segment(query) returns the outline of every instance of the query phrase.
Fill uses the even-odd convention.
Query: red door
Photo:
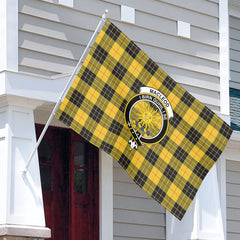
[[[93,146],[71,130],[61,129],[62,128],[49,127],[38,149],[39,155],[41,178],[46,221],[46,225],[52,230],[52,240],[99,240],[99,198],[98,155],[98,149]],[[42,126],[37,125],[37,135],[41,134]]]

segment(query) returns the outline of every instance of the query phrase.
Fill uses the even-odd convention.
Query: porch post
[[[27,174],[22,174],[21,170],[23,169],[27,159],[36,141],[33,111],[35,103],[29,100],[8,96],[2,96],[0,104],[0,184],[0,190],[1,194],[0,201],[0,240],[22,240],[34,238],[46,238],[50,237],[50,230],[45,227],[45,221],[41,186],[39,168],[38,158],[36,154]]]
[[[181,222],[173,216],[167,212],[167,240],[187,240],[185,239],[194,240],[224,240],[224,235],[222,218],[217,178],[216,165],[210,171],[204,180],[193,202]]]

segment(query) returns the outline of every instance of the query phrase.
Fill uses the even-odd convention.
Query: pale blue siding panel
[[[240,239],[240,162],[227,160],[226,165],[227,172],[226,173],[226,195],[227,215],[227,239],[230,240],[235,240]]]

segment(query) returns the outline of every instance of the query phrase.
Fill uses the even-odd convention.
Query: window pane
[[[88,167],[88,162],[86,156],[86,154],[85,143],[81,142],[74,142],[74,162],[75,166],[84,167]]]
[[[79,169],[75,169],[75,173],[74,186],[75,191],[80,194],[87,194],[88,192],[88,172],[87,170]]]
[[[51,162],[51,146],[45,141],[43,139],[39,147],[39,161],[43,163],[47,163]]]
[[[52,168],[51,166],[41,165],[40,166],[40,171],[41,179],[42,189],[45,190],[52,190]]]

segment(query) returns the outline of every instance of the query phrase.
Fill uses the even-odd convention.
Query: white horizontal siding
[[[240,89],[240,18],[238,18],[230,16],[230,20],[229,22],[230,28],[229,33],[230,31],[230,77],[231,75],[230,87],[237,89]]]
[[[240,103],[240,99],[237,93],[239,92],[240,88],[240,14],[238,18],[230,16],[229,21],[230,30],[229,28],[230,36],[230,78],[231,76],[230,84],[230,88],[232,88],[230,91],[230,106],[231,122],[234,129],[235,130],[239,130],[240,117],[239,110]]]
[[[58,5],[56,0],[41,1],[19,0],[19,70],[46,75],[54,75],[60,73],[68,73],[72,71],[82,53],[96,26],[97,22],[105,9],[109,9],[109,13],[108,17],[127,35],[133,40],[164,70],[178,82],[185,87],[196,97],[215,111],[219,111],[219,82],[218,15],[218,1],[196,0],[197,1],[158,0],[129,0],[128,2],[121,0],[100,0],[74,1],[74,8],[72,9]],[[127,24],[120,21],[120,4],[127,5],[136,9],[136,25]],[[177,36],[177,20],[185,21],[191,24],[191,39],[184,39]]]
[[[226,175],[226,191],[227,217],[227,239],[230,240],[239,240],[240,238],[240,162],[238,161],[233,161],[227,160],[226,166],[227,170]]]
[[[114,240],[121,239],[127,240],[125,239],[134,240],[138,240],[142,239],[146,240],[151,239],[151,240],[156,239],[158,240],[165,239],[165,234],[161,233],[164,231],[164,228],[160,227],[150,226],[146,227],[141,225],[135,225],[120,223],[116,224],[114,223],[115,234],[118,235],[122,235],[120,236],[114,236]]]
[[[202,0],[198,1],[198,4],[198,5],[196,4],[196,2],[187,0],[181,0],[181,2],[178,1],[180,0],[161,0],[163,2],[171,4],[182,8],[208,15],[212,16],[216,16],[218,13],[218,6],[216,3],[219,1],[208,1]],[[200,6],[201,4],[201,8],[198,7],[199,4]],[[159,1],[161,1],[160,0],[156,0]]]
[[[127,5],[131,7],[136,8],[136,10],[142,11],[147,13],[150,15],[155,15],[164,18],[174,20],[179,20],[191,23],[192,25],[207,29],[211,31],[218,31],[218,4],[213,3],[206,0],[195,0],[194,3],[190,4],[185,1],[183,6],[180,1],[171,1],[176,3],[172,5],[169,1],[155,0],[147,0],[147,5],[145,0],[128,0]],[[115,4],[121,4],[126,5],[126,0],[118,0],[117,2],[114,0],[102,0],[102,1]],[[205,12],[208,8],[212,8],[212,13],[206,14]],[[204,8],[202,7],[204,2],[205,5]],[[190,8],[186,6],[192,5]]]
[[[98,20],[95,15],[80,12],[73,9],[62,7],[57,4],[54,4],[42,1],[20,0],[19,9],[19,69],[23,71],[27,70],[34,73],[45,70],[45,75],[54,75],[60,73],[68,73],[72,72],[87,44],[97,24]],[[41,59],[44,55],[45,63],[42,70],[42,61]],[[26,56],[25,55],[24,50],[33,53]],[[66,68],[61,63],[65,61],[66,63]]]
[[[136,1],[132,0],[127,2],[123,1],[105,0],[103,2],[111,3],[115,6],[121,4],[125,4],[136,9],[136,22],[135,26],[122,23],[117,20],[118,26],[132,39],[164,70],[178,82],[188,90],[201,101],[215,111],[219,111],[219,76],[218,21],[218,3],[210,1],[194,1],[194,3],[174,1],[170,1],[151,0],[146,2],[145,0]],[[177,36],[177,20],[189,22],[191,25],[191,39],[182,39]],[[199,90],[190,91],[196,87]],[[182,75],[178,72],[186,72]],[[206,92],[210,88],[212,92]],[[198,78],[199,74],[202,77]]]
[[[114,178],[113,191],[114,197],[113,201],[114,207],[113,215],[114,223],[114,240],[127,239],[131,240],[138,239],[136,240],[149,239],[165,239],[166,234],[165,229],[166,225],[165,216],[165,209],[158,203],[154,200],[134,183],[123,168],[115,161],[114,164]]]

